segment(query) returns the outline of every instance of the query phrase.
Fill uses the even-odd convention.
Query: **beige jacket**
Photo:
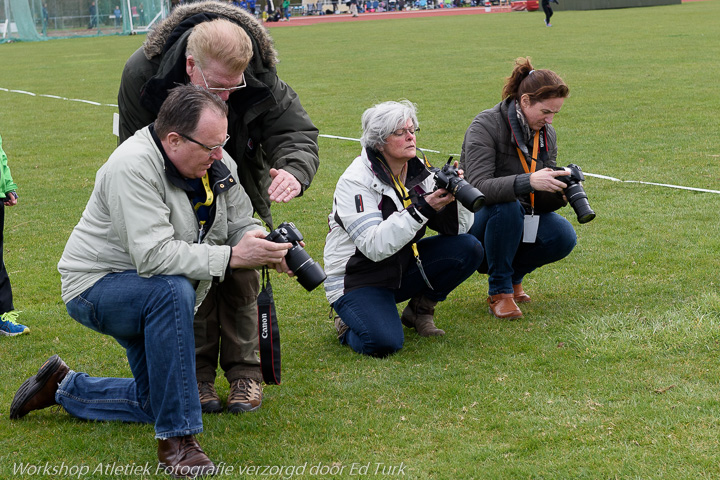
[[[97,174],[94,188],[82,217],[70,236],[58,265],[62,283],[62,299],[66,303],[89,288],[107,273],[134,270],[144,277],[155,275],[180,275],[196,282],[196,306],[202,302],[213,279],[223,280],[229,261],[231,249],[249,230],[262,229],[259,220],[252,218],[253,211],[249,198],[236,180],[237,172],[235,163],[225,152],[222,162],[215,162],[211,170],[212,188],[220,193],[216,195],[216,209],[214,221],[201,243],[197,243],[199,228],[197,217],[186,192],[172,184],[165,170],[165,161],[161,150],[150,132],[150,127],[145,127],[117,148]]]

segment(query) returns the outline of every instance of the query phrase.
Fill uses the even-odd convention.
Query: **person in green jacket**
[[[118,97],[119,115],[119,144],[139,130],[154,121],[160,106],[170,90],[180,84],[192,83],[216,94],[228,104],[228,133],[230,137],[225,149],[238,165],[239,181],[251,200],[255,213],[272,229],[271,202],[287,202],[303,193],[310,185],[319,165],[317,138],[318,132],[293,89],[278,77],[276,68],[277,56],[272,40],[264,26],[248,12],[229,4],[208,1],[180,5],[151,31],[143,45],[128,60],[123,71]],[[226,408],[233,414],[257,410],[262,404],[262,375],[258,358],[257,297],[260,289],[258,271],[237,269],[229,279],[213,288],[196,313],[195,326],[197,378],[203,412],[220,413],[223,407],[214,387],[218,362],[231,386]]]
[[[0,136],[0,193],[3,197],[0,206],[0,336],[12,336],[29,333],[29,329],[27,326],[17,323],[18,312],[14,310],[12,290],[10,280],[3,259],[3,239],[5,208],[7,206],[14,206],[18,203],[17,186],[13,180],[8,164],[8,160],[6,155],[2,148],[2,139]]]
[[[284,21],[289,21],[291,16],[290,1],[291,0],[284,0],[282,4],[283,13],[284,17]]]

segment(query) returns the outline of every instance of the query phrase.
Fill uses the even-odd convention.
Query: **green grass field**
[[[486,309],[487,280],[475,275],[439,307],[435,321],[448,335],[426,340],[407,330],[405,349],[386,359],[364,358],[337,344],[322,289],[307,293],[293,280],[273,275],[283,346],[283,386],[266,386],[263,407],[253,414],[206,416],[200,443],[228,478],[641,479],[719,479],[720,377],[720,307],[718,214],[720,195],[588,177],[585,187],[598,218],[579,226],[570,207],[562,211],[577,228],[579,244],[568,258],[531,274],[524,284],[534,303],[522,308],[526,317],[514,323],[493,318]],[[418,104],[422,132],[417,141],[436,165],[459,152],[465,130],[477,112],[496,104],[515,57],[529,55],[537,68],[552,68],[564,77],[572,92],[554,123],[559,137],[559,164],[577,163],[587,172],[623,179],[720,190],[719,0],[662,7],[555,13],[552,28],[545,28],[541,12],[373,21],[271,29],[280,55],[279,73],[297,92],[322,134],[359,138],[361,112],[376,102],[406,98]],[[154,473],[156,444],[152,426],[78,421],[62,411],[44,410],[12,423],[7,414],[16,388],[55,352],[75,370],[103,376],[130,376],[123,350],[112,339],[87,330],[69,318],[60,299],[57,260],[92,191],[95,172],[113,150],[112,107],[0,91],[0,132],[20,194],[20,205],[6,211],[4,252],[22,322],[31,327],[31,335],[0,340],[0,478],[156,478],[139,472],[146,466]],[[0,45],[0,87],[114,105],[122,66],[145,37],[130,36]],[[360,150],[354,141],[320,138],[321,168],[305,197],[274,209],[275,221],[294,221],[306,236],[308,253],[320,261],[335,180]],[[226,380],[217,381],[221,396],[228,394]]]

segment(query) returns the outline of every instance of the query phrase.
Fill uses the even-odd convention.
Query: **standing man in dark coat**
[[[239,181],[249,196],[256,213],[271,227],[270,202],[287,202],[307,190],[319,165],[317,140],[318,132],[293,90],[277,76],[275,65],[277,60],[272,40],[263,25],[244,10],[225,3],[208,1],[181,5],[174,9],[170,16],[149,33],[144,45],[131,56],[124,68],[118,98],[120,117],[120,143],[155,119],[158,110],[169,91],[177,85],[190,82],[218,94],[228,105],[229,140],[225,148],[238,165]],[[218,358],[231,387],[227,408],[234,413],[256,410],[262,402],[262,377],[257,354],[258,342],[256,301],[259,290],[259,279],[257,270],[234,270],[230,280],[214,286],[196,314],[195,327],[198,384],[203,412],[222,412],[222,405],[214,387]]]

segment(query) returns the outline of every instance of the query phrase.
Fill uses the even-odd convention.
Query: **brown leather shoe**
[[[193,478],[215,475],[216,471],[216,467],[198,444],[193,435],[187,435],[180,437],[173,437],[163,440],[158,440],[158,451],[159,467],[163,469],[165,473],[177,478]]]
[[[19,419],[34,410],[40,410],[57,404],[55,397],[57,391],[60,383],[69,372],[68,366],[62,361],[58,355],[53,355],[41,366],[36,375],[32,376],[22,384],[16,393],[12,402],[10,410],[10,419]]]
[[[507,319],[514,319],[522,317],[522,313],[513,299],[513,294],[498,294],[489,296],[487,300],[490,312],[491,313],[498,318]]]
[[[525,293],[523,289],[522,284],[513,285],[514,294],[513,298],[516,303],[527,303],[531,302],[531,297]]]

